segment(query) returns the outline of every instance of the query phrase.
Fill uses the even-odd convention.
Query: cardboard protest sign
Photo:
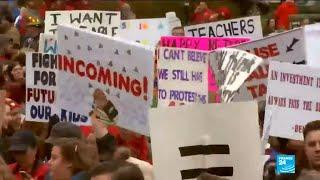
[[[158,63],[158,104],[162,106],[169,106],[186,104],[195,103],[202,103],[204,104],[208,102],[208,86],[207,82],[208,58],[208,52],[204,51],[195,50],[178,48],[173,48],[161,47],[159,51],[160,53],[160,57]]]
[[[249,41],[251,39],[247,38],[212,38],[200,37],[202,38],[194,37],[184,37],[168,36],[165,36],[161,37],[161,46],[166,47],[175,47],[186,48],[202,50],[208,50],[206,51],[214,50],[218,48],[220,48],[238,44]],[[214,75],[210,68],[208,70],[208,87],[210,92],[216,92],[218,88],[215,81]]]
[[[58,49],[57,43],[57,39],[55,35],[41,33],[40,36],[39,41],[39,45],[38,52],[42,53],[55,54],[57,53],[57,47]]]
[[[166,36],[171,34],[169,27],[168,20],[165,18],[155,18],[153,19],[143,19],[123,20],[121,21],[121,25],[119,33],[119,37],[120,37],[127,40],[135,41],[148,46],[155,47],[159,41],[161,36]]]
[[[303,129],[306,124],[311,121],[318,120],[320,117],[320,96],[319,92],[320,84],[320,78],[319,71],[320,69],[302,65],[296,65],[271,61],[269,67],[267,98],[265,113],[265,119],[271,119],[270,134],[272,136],[281,137],[290,139],[303,140]]]
[[[319,41],[318,41],[320,37],[320,23],[316,23],[318,24],[315,24],[304,26],[305,38],[305,43],[306,59],[308,60],[307,64],[313,67],[320,67],[319,61],[320,51]]]
[[[221,97],[223,102],[230,102],[236,93],[239,88],[244,82],[247,78],[262,62],[262,58],[256,56],[248,52],[230,48],[221,48],[210,54],[210,59],[209,64],[211,68],[215,74],[216,79],[221,91],[220,90]]]
[[[26,120],[31,121],[44,122],[48,122],[50,117],[58,111],[54,108],[58,105],[57,102],[58,97],[57,93],[58,87],[57,80],[58,76],[57,63],[57,56],[52,54],[32,53],[30,52],[26,54],[26,108]]]
[[[270,61],[274,61],[287,62],[297,64],[305,64],[306,62],[305,44],[304,41],[303,29],[302,28],[290,31],[272,36],[259,40],[241,44],[232,48],[234,48],[247,51],[260,57],[264,59],[263,64],[256,69],[249,77],[244,84],[240,89],[238,94],[234,98],[235,101],[253,100],[257,100],[260,102],[264,102],[266,97],[267,83],[268,69],[268,65]]]
[[[185,29],[186,36],[199,37],[246,37],[252,39],[250,40],[255,40],[263,38],[263,36],[260,16],[250,16],[252,17],[247,17],[234,19],[215,22],[195,25],[187,26],[183,29]]]
[[[115,123],[120,126],[145,135],[149,134],[148,121],[148,110],[151,104],[153,88],[153,51],[149,50],[137,43],[131,43],[118,38],[114,38],[100,34],[65,26],[58,26],[58,51],[60,55],[59,60],[60,64],[59,69],[59,106],[67,112],[72,114],[81,115],[84,119],[88,119],[89,113],[94,109],[98,109],[100,113],[100,118],[105,119],[106,123],[111,124]],[[84,123],[88,123],[83,119]]]
[[[163,108],[151,109],[150,116],[150,128],[152,153],[155,177],[156,179],[165,180],[195,179],[200,173],[204,171],[221,176],[225,176],[231,180],[262,180],[262,167],[261,146],[259,136],[257,105],[255,102],[242,102],[238,103],[230,103],[183,106],[172,108]],[[238,140],[243,138],[243,142]]]
[[[83,29],[87,29],[91,31],[100,33],[111,36],[114,36],[118,34],[120,23],[120,12],[114,11],[104,11],[82,10],[74,10],[70,11],[46,11],[45,18],[45,34],[56,34],[57,26],[60,25],[72,25],[73,27],[77,27]]]

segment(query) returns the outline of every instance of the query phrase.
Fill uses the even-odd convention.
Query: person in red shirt
[[[298,8],[295,4],[294,0],[286,0],[285,2],[281,3],[280,7],[279,5],[275,12],[276,26],[277,29],[279,30],[283,29],[287,30],[290,28],[289,25],[289,16],[292,15],[298,14]]]
[[[14,158],[16,161],[16,163],[10,164],[9,167],[11,171],[15,177],[16,180],[31,179],[44,180],[49,171],[49,167],[47,164],[43,164],[36,156],[37,152],[37,140],[35,136],[32,132],[32,131],[23,130],[15,133],[10,139],[10,144],[9,151],[13,154]]]
[[[215,12],[209,9],[206,3],[207,2],[200,2],[198,6],[196,8],[192,17],[191,18],[191,23],[194,24],[200,24],[205,23],[212,22],[217,20],[219,15]]]

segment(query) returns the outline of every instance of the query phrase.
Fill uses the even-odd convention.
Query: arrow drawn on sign
[[[304,60],[300,61],[294,61],[293,64],[301,65],[302,64],[306,64],[306,61]]]
[[[293,47],[299,40],[300,39],[293,38],[292,43],[288,46],[287,47],[286,53],[287,51],[287,53],[294,50]]]

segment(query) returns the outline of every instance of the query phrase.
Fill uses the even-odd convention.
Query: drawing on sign
[[[239,89],[239,93],[234,96],[234,101],[257,100],[262,108],[266,99],[268,70],[270,61],[275,61],[292,63],[297,64],[306,64],[306,56],[304,38],[304,30],[301,28],[282,33],[259,40],[241,44],[242,45],[233,46],[233,48],[238,49],[244,50],[251,53],[256,55],[264,59],[264,62],[248,77],[246,81]]]
[[[180,156],[183,157],[187,157],[201,155],[210,155],[219,154],[230,155],[230,149],[229,145],[197,145],[193,146],[189,146],[179,147]],[[181,170],[181,172],[180,170],[182,179],[186,179],[197,178],[201,173],[206,172],[214,175],[223,176],[233,176],[233,167],[227,166],[229,167],[220,167],[200,168]]]
[[[222,48],[211,54],[210,60],[209,64],[215,74],[218,86],[220,87],[222,99],[225,102],[230,102],[236,93],[239,88],[251,73],[262,63],[262,59],[254,55],[247,52],[229,48]]]

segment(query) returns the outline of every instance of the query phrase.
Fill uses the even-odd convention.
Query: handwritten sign
[[[298,29],[272,36],[259,40],[241,44],[232,48],[234,48],[247,51],[260,57],[264,59],[264,61],[249,77],[236,95],[234,99],[235,101],[256,100],[263,103],[266,99],[267,88],[268,66],[270,61],[274,61],[285,62],[296,64],[306,64],[306,58],[304,38],[303,28]]]
[[[183,29],[185,29],[186,36],[199,37],[246,37],[252,39],[250,40],[255,40],[263,38],[263,36],[260,16],[250,16],[252,17],[247,17],[234,19],[215,22],[195,25],[187,26]]]
[[[42,53],[55,54],[57,53],[58,46],[57,45],[57,39],[55,35],[41,33],[40,36],[39,43],[39,47],[38,52]]]
[[[182,37],[168,36],[165,36],[161,37],[161,46],[166,47],[175,47],[186,48],[202,50],[208,50],[206,51],[214,50],[218,48],[220,48],[238,44],[249,41],[251,39],[247,38],[212,38],[200,37],[202,38],[194,37]],[[215,80],[214,74],[210,68],[208,70],[208,88],[210,92],[216,92],[218,89],[218,87]]]
[[[320,117],[320,97],[319,93],[320,85],[320,79],[319,70],[320,69],[302,65],[296,65],[271,61],[269,67],[267,95],[265,119],[271,119],[270,135],[273,136],[297,140],[303,140],[303,129],[306,124],[311,121],[318,120]]]
[[[200,105],[184,106],[173,108],[160,108],[152,109],[150,113],[150,125],[151,141],[155,178],[161,180],[169,180],[196,179],[202,171],[208,171],[214,174],[225,177],[231,180],[262,180],[262,168],[261,145],[259,135],[257,104],[254,102],[241,102],[239,103],[229,103]],[[239,139],[244,139],[240,143]]]
[[[159,82],[158,99],[158,104],[162,106],[170,106],[186,104],[197,103],[207,103],[208,101],[207,68],[208,70],[208,52],[203,51],[186,49],[178,48],[171,48],[161,47],[159,53],[160,51],[160,58],[158,64],[158,78]]]
[[[94,109],[98,109],[100,113],[100,117],[103,117],[108,124],[116,124],[122,127],[145,135],[149,135],[148,122],[148,111],[151,104],[153,88],[153,51],[147,49],[140,44],[127,42],[118,38],[114,38],[100,34],[65,26],[58,26],[58,51],[60,55],[59,60],[61,64],[59,67],[59,104],[61,108],[65,110],[67,114],[75,114],[84,117],[83,123],[87,123],[90,112]],[[66,117],[70,121],[76,118]]]
[[[26,54],[26,108],[26,120],[30,121],[47,122],[52,115],[56,113],[56,109],[58,96],[57,95],[58,88],[57,81],[58,77],[57,62],[57,56],[52,54],[32,53],[30,52]]]
[[[56,34],[57,26],[60,25],[71,25],[83,29],[87,29],[91,31],[100,33],[111,36],[114,36],[118,34],[120,23],[120,12],[114,11],[104,11],[82,10],[75,10],[71,11],[46,11],[45,18],[45,34]]]
[[[263,59],[247,52],[235,49],[229,48],[222,48],[210,54],[210,62],[209,64],[214,73],[219,86],[221,91],[222,101],[225,102],[230,102],[239,88],[244,82],[251,73],[262,63]]]
[[[127,20],[123,20],[122,19],[119,33],[119,37],[120,37],[127,40],[135,41],[148,46],[155,47],[159,41],[161,36],[166,36],[170,34],[171,34],[169,27],[168,20],[165,18],[155,18],[153,19],[141,19]]]

